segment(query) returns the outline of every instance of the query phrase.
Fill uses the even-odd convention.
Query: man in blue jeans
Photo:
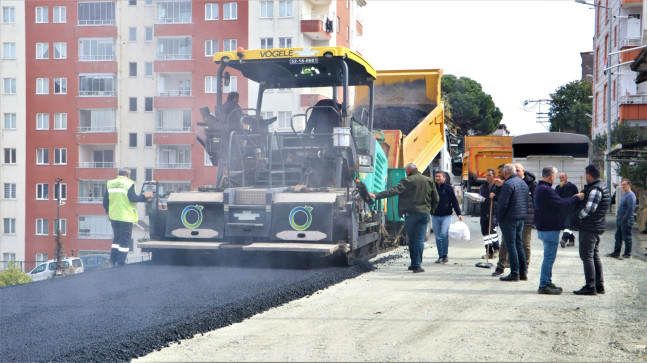
[[[621,183],[621,187],[624,193],[621,198],[621,201],[617,211],[616,227],[614,252],[606,256],[616,258],[620,260],[631,258],[632,244],[632,228],[634,221],[634,216],[633,216],[636,205],[636,195],[631,190],[631,182],[627,179],[622,179]],[[624,255],[620,256],[623,240],[625,244],[625,250]]]
[[[434,178],[438,192],[439,200],[437,208],[433,211],[432,222],[432,226],[435,236],[439,259],[434,263],[448,263],[449,228],[451,223],[453,210],[458,215],[458,220],[462,222],[462,217],[460,207],[453,188],[451,185],[446,183],[446,175],[444,171],[437,170],[434,175]]]
[[[416,273],[425,272],[421,266],[426,232],[430,216],[434,211],[438,203],[438,193],[433,181],[428,177],[421,174],[414,163],[408,163],[405,168],[406,177],[402,179],[396,186],[378,193],[368,193],[371,198],[381,199],[399,195],[398,206],[398,214],[404,216],[408,239],[411,264],[408,269]]]
[[[566,224],[566,216],[579,200],[583,200],[584,194],[580,193],[564,198],[560,197],[556,191],[552,189],[552,185],[555,180],[557,173],[557,169],[551,166],[547,166],[542,169],[542,177],[535,189],[534,201],[535,217],[535,225],[537,229],[539,239],[541,239],[544,245],[544,256],[540,276],[540,281],[538,294],[560,295],[563,289],[554,285],[552,281],[552,268],[555,260],[559,242],[559,234]]]
[[[511,272],[508,276],[500,277],[501,281],[512,281],[527,280],[527,271],[526,260],[522,240],[522,235],[524,226],[524,222],[527,212],[529,189],[527,184],[520,178],[516,175],[516,168],[514,164],[505,164],[503,171],[505,179],[501,189],[497,211],[497,217],[507,251]]]

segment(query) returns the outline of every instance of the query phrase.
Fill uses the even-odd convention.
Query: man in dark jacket
[[[524,224],[528,209],[528,199],[529,189],[525,182],[517,176],[516,169],[514,164],[506,164],[504,167],[504,175],[506,180],[503,184],[499,198],[497,212],[497,217],[507,251],[511,272],[508,276],[500,277],[501,281],[512,281],[527,280],[527,272],[526,259],[522,243],[522,236]]]
[[[234,131],[239,133],[243,131],[242,121],[242,117],[245,115],[239,105],[239,94],[236,92],[232,92],[228,94],[227,100],[222,106],[222,111],[226,117],[227,125],[229,132]]]
[[[568,181],[567,173],[559,173],[560,184],[554,189],[561,198],[567,198],[572,196],[578,193],[578,188],[572,183]],[[570,224],[573,216],[573,212],[570,206],[569,209],[564,213],[565,217],[564,230],[560,243],[561,247],[564,248],[567,246],[574,246],[575,237],[570,228]]]
[[[542,174],[542,178],[539,182],[535,190],[534,202],[535,216],[535,225],[537,229],[539,239],[542,240],[544,247],[544,256],[541,269],[538,293],[543,294],[557,295],[562,293],[562,288],[554,285],[552,281],[552,269],[556,256],[559,239],[559,233],[564,227],[565,223],[564,212],[568,210],[578,202],[584,195],[580,193],[566,198],[562,198],[551,188],[557,173],[557,169],[551,166],[543,167]]]
[[[526,267],[529,266],[531,254],[531,235],[534,222],[534,210],[533,201],[534,193],[537,183],[536,177],[531,173],[525,170],[522,164],[518,163],[515,164],[517,175],[520,178],[525,182],[529,189],[527,208],[528,207],[526,216],[524,220],[524,226],[522,236],[522,242],[526,260]]]
[[[486,253],[490,259],[497,257],[499,249],[499,242],[496,230],[498,223],[495,216],[497,208],[498,195],[501,189],[494,183],[495,171],[492,169],[487,169],[486,174],[486,178],[487,182],[480,186],[479,194],[486,200],[481,204],[480,223],[482,235],[486,238],[485,245]]]
[[[391,197],[398,195],[398,215],[404,215],[408,238],[409,248],[411,263],[409,269],[415,273],[424,272],[424,270],[421,266],[424,246],[425,236],[430,216],[435,210],[439,200],[438,193],[433,181],[419,172],[415,164],[410,163],[404,168],[407,176],[401,180],[397,185],[387,190],[377,193],[369,193],[369,197],[380,199]]]
[[[459,204],[452,186],[446,183],[446,173],[439,170],[434,173],[434,178],[439,196],[439,202],[437,207],[433,213],[432,220],[432,226],[434,233],[439,257],[436,263],[448,263],[449,228],[451,223],[452,215],[454,210],[458,216],[458,220],[462,222],[462,216]]]
[[[579,231],[579,254],[583,264],[586,284],[579,290],[573,292],[578,295],[594,295],[605,292],[604,286],[602,265],[599,255],[599,251],[600,235],[605,231],[605,216],[610,204],[609,192],[600,178],[600,171],[596,165],[590,164],[585,169],[587,183],[582,191],[584,194],[584,199],[576,206],[575,213],[572,223],[572,228]]]

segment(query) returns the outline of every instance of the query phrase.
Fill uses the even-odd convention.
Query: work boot
[[[496,268],[494,272],[493,271],[492,276],[499,276],[503,274],[504,272],[504,270],[499,268]]]
[[[435,262],[436,264],[440,264],[442,261],[442,257],[439,257]]]
[[[408,270],[410,270],[410,271],[415,269],[415,267],[411,265],[409,267],[408,265]]]
[[[605,294],[605,289],[603,285],[596,285],[596,290],[597,294]]]
[[[537,293],[540,294],[554,295],[558,295],[561,294],[562,290],[554,288],[553,288],[549,285],[547,285],[539,288]]]
[[[547,286],[550,286],[551,288],[559,290],[560,292],[560,293],[564,290],[560,287],[555,286],[552,282]]]
[[[421,273],[426,271],[422,268],[418,266],[418,267],[413,268],[413,273]]]
[[[523,281],[527,281],[528,279],[527,273],[522,273],[519,275],[519,279]]]
[[[586,286],[584,286],[579,290],[573,291],[574,294],[579,295],[597,295],[597,292],[595,288],[591,288]]]
[[[621,256],[623,257],[621,258],[626,259],[631,259],[631,255],[629,254],[625,254]]]
[[[621,256],[617,253],[613,252],[614,253],[610,253],[605,256],[609,257],[618,259]]]
[[[511,273],[509,275],[502,277],[500,277],[500,280],[503,281],[519,281],[520,277],[519,274]]]
[[[441,262],[444,264],[448,263],[449,261],[447,257],[443,257]]]

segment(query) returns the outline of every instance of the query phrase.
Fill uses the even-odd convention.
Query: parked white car
[[[53,277],[56,269],[56,260],[49,260],[49,261],[42,263],[37,266],[30,272],[28,274],[34,281],[38,281],[48,279]],[[64,274],[75,274],[84,272],[84,267],[83,263],[81,259],[77,257],[71,257],[65,258],[62,262],[63,264]]]

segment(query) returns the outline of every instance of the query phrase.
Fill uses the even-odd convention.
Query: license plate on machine
[[[317,64],[318,62],[318,58],[294,58],[289,60],[289,64],[302,65],[313,64]]]

